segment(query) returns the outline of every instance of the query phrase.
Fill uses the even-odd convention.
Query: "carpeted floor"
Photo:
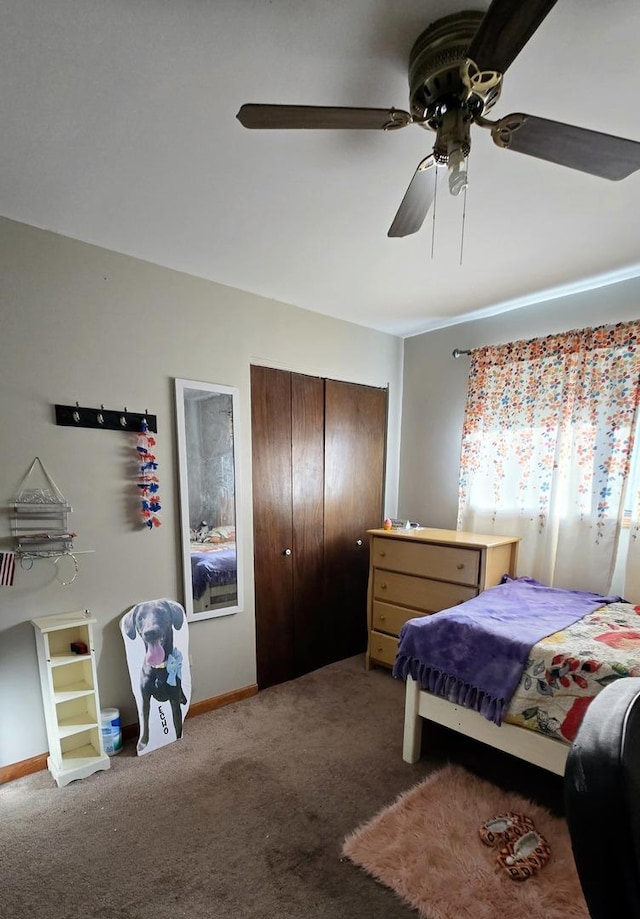
[[[562,803],[561,779],[433,725],[425,736],[430,750],[419,764],[408,766],[401,759],[403,685],[379,668],[366,673],[361,656],[332,665],[234,705],[186,721],[183,740],[139,758],[131,741],[112,761],[112,768],[59,790],[46,771],[0,787],[0,916],[4,919],[340,919],[410,919],[416,915],[397,895],[359,870],[341,852],[344,837],[449,759],[508,790],[524,794],[557,811]]]

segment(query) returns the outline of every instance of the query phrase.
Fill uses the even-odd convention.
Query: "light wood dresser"
[[[367,668],[373,663],[391,667],[395,660],[400,629],[407,620],[439,612],[473,598],[486,588],[498,584],[506,573],[515,577],[519,537],[486,536],[467,532],[428,528],[418,528],[409,530],[394,530],[374,529],[368,531],[371,542],[368,594],[368,647],[366,657]]]

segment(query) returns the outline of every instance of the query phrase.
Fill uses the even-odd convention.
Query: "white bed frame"
[[[562,776],[571,745],[527,729],[506,723],[497,726],[476,712],[457,705],[423,690],[415,680],[408,675],[406,682],[403,752],[403,759],[409,763],[416,763],[421,757],[422,719],[435,722]]]
[[[193,608],[194,612],[202,612],[217,608],[221,606],[225,607],[236,603],[237,591],[237,582],[231,583],[233,584],[216,586],[208,585],[201,597],[193,600]]]

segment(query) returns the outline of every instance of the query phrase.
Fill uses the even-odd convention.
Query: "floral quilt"
[[[574,739],[585,712],[595,695],[611,682],[620,678],[640,676],[640,606],[617,601],[590,613],[567,628],[551,635],[534,645],[504,721],[528,728],[567,742]]]

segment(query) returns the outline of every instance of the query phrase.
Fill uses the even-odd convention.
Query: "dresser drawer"
[[[475,588],[406,575],[374,568],[373,577],[373,599],[389,603],[409,606],[417,609],[416,616],[421,612],[436,612],[456,605],[477,596],[478,592]]]
[[[398,644],[398,638],[373,631],[369,632],[369,655],[370,659],[389,666],[393,666],[396,657]]]
[[[372,548],[372,564],[376,567],[471,585],[479,585],[480,575],[480,550],[417,542],[413,543],[407,540],[374,537]]]
[[[373,601],[372,625],[372,629],[382,632],[397,636],[405,622],[413,618],[423,615],[429,615],[414,609],[394,605],[378,601]]]

